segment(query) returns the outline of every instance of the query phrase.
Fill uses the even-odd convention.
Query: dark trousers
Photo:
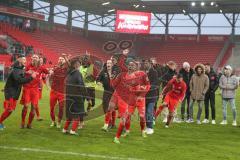
[[[114,92],[110,91],[104,90],[102,104],[104,113],[107,113],[109,105],[110,100],[112,96],[112,93]]]
[[[204,99],[205,107],[205,119],[209,119],[209,101],[210,103],[212,117],[212,120],[215,120],[215,93],[213,92],[207,92],[205,96],[205,101]]]
[[[181,117],[183,121],[185,117],[185,110],[186,106],[185,108],[186,105],[186,101],[187,103],[187,119],[191,118],[190,117],[190,113],[189,115],[190,111],[189,113],[190,101],[190,94],[191,93],[187,94],[186,95],[183,101],[182,100],[181,109]]]
[[[92,107],[96,106],[95,105],[95,87],[86,87],[87,92],[89,97],[86,99],[90,99],[91,103],[92,103]]]

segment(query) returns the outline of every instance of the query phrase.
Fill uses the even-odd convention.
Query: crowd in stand
[[[106,131],[116,127],[116,118],[119,117],[119,122],[116,135],[114,139],[114,143],[120,143],[120,137],[130,135],[131,120],[135,110],[138,110],[141,132],[143,137],[154,133],[154,126],[158,117],[162,112],[164,125],[168,129],[172,121],[180,122],[193,123],[195,119],[197,124],[207,123],[216,124],[215,93],[219,87],[221,91],[222,103],[223,120],[220,124],[227,125],[227,104],[229,101],[233,115],[233,120],[232,125],[237,127],[236,115],[235,96],[239,83],[230,65],[225,66],[221,75],[218,75],[208,63],[202,64],[197,64],[192,68],[188,62],[184,62],[181,69],[177,73],[177,66],[174,61],[170,61],[163,65],[158,64],[155,58],[146,59],[134,58],[128,58],[130,50],[126,49],[120,54],[116,54],[106,61],[98,75],[94,77],[94,65],[89,55],[80,56],[71,58],[64,54],[60,57],[56,66],[47,69],[44,65],[43,58],[35,54],[32,57],[32,62],[26,66],[26,59],[23,55],[19,56],[14,64],[4,89],[5,96],[4,107],[5,108],[0,118],[0,129],[4,129],[3,122],[14,110],[22,88],[23,92],[21,99],[21,103],[23,106],[21,128],[26,128],[31,129],[34,116],[37,114],[37,119],[42,120],[39,114],[39,106],[38,102],[41,98],[42,86],[47,78],[51,87],[50,96],[50,107],[51,127],[61,128],[64,107],[66,111],[66,120],[62,132],[77,135],[77,129],[83,127],[84,116],[93,109],[95,102],[95,90],[97,85],[103,87],[102,107],[105,115],[102,130]],[[58,120],[55,119],[55,109],[57,103],[59,107]],[[25,120],[29,105],[31,107],[27,124],[25,126]],[[194,118],[194,104],[197,104],[198,108],[196,119]],[[202,110],[205,105],[205,116],[203,121],[201,121]],[[88,101],[87,111],[85,111],[84,102]],[[180,116],[177,115],[177,108],[180,104]],[[211,109],[211,118],[209,118],[209,105]],[[72,128],[68,131],[69,127],[72,122]]]

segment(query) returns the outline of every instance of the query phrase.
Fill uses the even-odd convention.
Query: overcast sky
[[[202,24],[202,34],[230,34],[232,29],[229,23],[225,17],[221,14],[207,14],[204,19],[203,23]],[[187,17],[189,16],[181,15],[174,15],[173,19],[170,23],[169,33],[172,34],[197,34],[197,27],[186,27],[189,26],[195,26],[195,24]],[[152,28],[151,29],[151,33],[154,34],[164,34],[166,28],[162,27],[154,27]],[[111,31],[112,30],[106,27],[100,27],[92,25],[89,25],[89,30]],[[67,19],[66,18],[56,17],[55,15],[54,19],[55,23],[66,24]],[[72,24],[74,26],[82,28],[84,23],[76,21],[73,20]],[[238,20],[236,24],[236,34],[240,35],[240,20]],[[153,15],[152,18],[151,24],[162,25],[159,21],[158,23]],[[55,6],[62,11],[66,11],[69,9],[66,7],[57,5],[59,6]],[[47,6],[50,4],[38,0],[39,3],[43,6]],[[39,8],[38,4],[34,3],[34,8]],[[46,13],[46,10],[42,9],[41,8],[40,12]],[[67,15],[67,13],[66,12],[64,16],[64,14],[60,14],[58,15],[63,17]],[[79,11],[77,11],[80,15],[85,13],[84,12],[80,11]],[[74,12],[72,13],[73,17],[78,15]],[[47,20],[49,16],[45,15],[45,19]],[[89,19],[95,18],[93,16],[89,16]],[[172,27],[174,26],[186,26],[184,27]],[[56,12],[60,12],[55,8],[54,11]],[[45,8],[48,10],[49,12],[49,8]],[[114,25],[114,22],[111,24]],[[216,27],[219,26],[221,27]]]

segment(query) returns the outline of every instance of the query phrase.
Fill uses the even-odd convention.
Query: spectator
[[[146,60],[145,62],[144,60],[144,68],[148,76],[150,83],[151,87],[147,94],[146,95],[146,127],[147,125],[146,133],[148,134],[152,134],[154,133],[153,126],[154,108],[155,104],[157,100],[158,94],[158,76],[157,72],[153,67],[150,60]]]
[[[205,96],[205,101],[204,99],[205,105],[205,118],[203,122],[204,123],[209,123],[209,100],[210,102],[211,110],[212,120],[212,124],[216,124],[215,119],[215,93],[218,87],[219,83],[218,77],[216,73],[215,73],[213,69],[208,62],[207,64],[205,64],[206,75],[208,76],[209,80],[209,88]]]
[[[190,112],[190,119],[186,122],[190,123],[194,122],[193,119],[193,107],[196,100],[198,104],[197,122],[197,124],[201,124],[200,120],[201,116],[204,99],[206,93],[209,87],[209,80],[207,76],[206,74],[205,76],[205,68],[203,64],[197,64],[194,68],[195,72],[196,72],[192,77],[190,81],[190,86],[191,98],[189,114]]]
[[[226,125],[227,123],[227,103],[229,102],[232,109],[233,115],[233,121],[232,125],[235,126],[237,126],[236,117],[236,113],[235,98],[235,94],[236,90],[238,87],[239,83],[235,75],[232,74],[232,67],[229,65],[228,65],[224,67],[224,73],[221,77],[219,81],[219,86],[222,90],[222,99],[223,117],[223,121],[219,124]]]
[[[182,76],[183,74],[183,79],[186,84],[187,88],[185,95],[185,97],[181,105],[181,115],[182,121],[184,121],[185,115],[185,106],[187,101],[187,118],[188,120],[190,116],[189,113],[190,97],[191,94],[189,85],[190,83],[191,78],[194,73],[193,69],[191,68],[189,63],[188,62],[184,62],[183,64],[183,68],[182,69],[181,68],[179,72]]]

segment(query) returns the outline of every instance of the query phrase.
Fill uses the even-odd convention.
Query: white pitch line
[[[26,148],[12,147],[4,146],[0,146],[1,149],[10,150],[15,150],[24,152],[28,151],[32,152],[47,153],[57,154],[68,155],[79,156],[93,158],[109,159],[114,160],[142,160],[144,159],[130,158],[116,157],[108,156],[93,154],[83,153],[71,152],[57,151],[51,150],[47,150],[35,148]]]

